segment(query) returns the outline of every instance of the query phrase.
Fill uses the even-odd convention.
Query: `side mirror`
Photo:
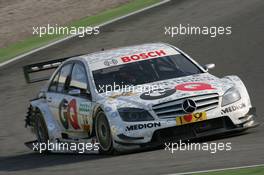
[[[202,67],[206,70],[207,73],[210,69],[211,69],[215,68],[215,64],[211,63],[212,64],[207,64]]]
[[[73,96],[77,96],[81,95],[81,90],[79,89],[71,89],[68,93],[68,94]]]
[[[85,93],[85,96],[90,100],[92,100],[91,93],[88,89]]]
[[[86,97],[91,100],[91,95],[90,91],[87,91],[83,92],[85,91],[77,88],[73,88],[75,89],[72,89],[69,91],[68,92],[69,95],[74,96],[81,96]]]

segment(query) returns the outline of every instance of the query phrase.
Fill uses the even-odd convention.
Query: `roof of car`
[[[89,63],[102,62],[102,61],[112,59],[129,55],[139,54],[162,49],[166,49],[170,48],[171,50],[171,46],[165,43],[150,43],[146,44],[142,44],[140,45],[128,46],[124,47],[116,48],[109,50],[102,51],[80,56],[83,58]]]

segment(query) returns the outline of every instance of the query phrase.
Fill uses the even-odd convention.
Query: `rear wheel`
[[[113,147],[113,142],[112,138],[111,131],[108,121],[105,115],[101,110],[98,114],[97,113],[95,125],[96,135],[100,145],[100,150],[99,148],[100,153],[105,154],[113,154],[115,153],[115,149]]]
[[[37,139],[37,140],[39,144],[41,143],[45,143],[47,148],[48,144],[47,146],[47,144],[49,139],[48,132],[48,130],[44,119],[41,113],[39,112],[37,112],[35,116],[35,122],[34,129]],[[46,153],[49,151],[47,149],[43,152]]]

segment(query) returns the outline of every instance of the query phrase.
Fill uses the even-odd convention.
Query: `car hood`
[[[232,81],[228,81],[225,79],[221,79],[212,75],[208,73],[199,74],[183,77],[155,82],[142,85],[134,86],[132,90],[130,89],[123,89],[119,92],[120,91],[109,92],[101,94],[104,102],[116,103],[116,105],[120,106],[141,107],[145,106],[146,107],[165,102],[177,99],[186,98],[194,96],[215,93],[219,94],[221,96],[230,88],[234,85]]]

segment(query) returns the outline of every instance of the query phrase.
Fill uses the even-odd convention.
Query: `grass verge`
[[[134,1],[118,7],[102,12],[94,16],[89,16],[74,22],[68,25],[68,27],[78,27],[95,26],[108,21],[119,17],[144,8],[148,6],[152,5],[161,1],[162,0],[134,0]],[[63,38],[67,36],[68,35],[45,35],[41,37],[35,36],[33,36],[4,48],[0,48],[0,63],[1,63],[10,59],[16,56],[27,52],[34,49],[38,48],[47,44]]]

